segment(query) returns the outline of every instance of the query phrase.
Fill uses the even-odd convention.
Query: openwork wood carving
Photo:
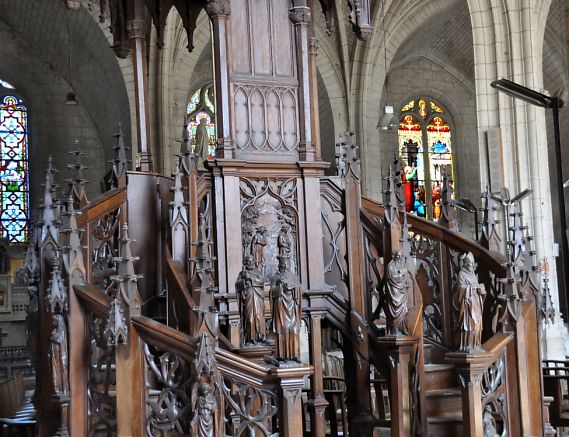
[[[225,413],[226,431],[227,435],[241,436],[245,432],[249,435],[261,435],[269,437],[279,437],[278,428],[273,426],[273,418],[278,412],[278,398],[276,393],[272,390],[261,389],[255,386],[231,379],[227,377],[222,377],[221,387],[226,407]]]
[[[146,379],[156,381],[152,386],[146,402],[148,407],[147,413],[146,432],[149,437],[167,437],[173,432],[181,434],[188,434],[191,405],[190,400],[190,369],[188,363],[178,356],[168,352],[164,352],[145,344],[144,351],[150,374]]]
[[[88,314],[90,346],[90,361],[88,379],[88,429],[90,435],[113,435],[116,431],[116,407],[115,386],[116,382],[115,363],[115,347],[109,344],[105,334],[106,326],[106,321],[98,318],[92,314]]]
[[[482,376],[481,385],[482,401],[483,421],[484,437],[501,437],[509,435],[508,429],[507,400],[506,388],[504,383],[505,367],[505,359],[503,355],[487,369]]]
[[[104,293],[112,297],[116,297],[115,281],[110,277],[117,274],[117,266],[114,259],[118,256],[121,208],[117,208],[95,221],[91,235],[92,241],[92,251],[91,255],[92,267],[92,275],[93,283]]]

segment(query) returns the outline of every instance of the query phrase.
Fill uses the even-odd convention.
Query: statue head
[[[212,389],[209,383],[201,383],[198,388],[198,395],[201,396],[207,396],[207,395],[211,394]]]
[[[244,260],[244,264],[245,268],[249,270],[253,269],[254,265],[254,259],[252,255],[247,255]]]
[[[473,254],[470,252],[466,253],[468,254],[463,255],[463,267],[467,270],[472,272],[476,269],[476,265]]]
[[[257,232],[261,234],[265,233],[268,230],[264,227],[266,226],[260,226],[257,228]]]
[[[205,117],[204,117],[200,119],[200,125],[205,125],[207,121]]]
[[[402,254],[400,250],[397,250],[393,252],[393,260],[397,261],[395,262],[400,262],[402,259]]]

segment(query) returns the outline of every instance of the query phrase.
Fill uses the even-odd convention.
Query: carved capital
[[[297,6],[289,9],[289,19],[295,24],[308,24],[312,21],[310,8],[306,6]]]
[[[127,21],[127,32],[129,38],[145,38],[146,34],[145,27],[146,23],[145,20],[138,19],[135,19]]]
[[[210,17],[219,16],[226,16],[230,15],[231,9],[230,4],[230,0],[207,0],[206,11]]]

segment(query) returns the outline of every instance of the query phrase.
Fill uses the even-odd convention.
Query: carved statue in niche
[[[52,315],[53,329],[51,336],[50,352],[49,352],[51,364],[52,376],[54,387],[54,392],[57,394],[69,394],[68,367],[68,353],[67,340],[66,325],[64,317],[58,314]]]
[[[284,257],[289,257],[290,259],[293,242],[292,237],[290,233],[290,226],[287,224],[283,224],[280,232],[278,238],[277,243],[279,250],[279,256]]]
[[[267,244],[266,234],[267,230],[264,225],[257,228],[257,229],[255,234],[252,239],[251,244],[251,253],[254,259],[255,267],[260,270],[264,273],[265,265],[266,265],[264,249]]]
[[[197,157],[197,166],[198,170],[205,170],[204,161],[207,161],[209,156],[209,138],[206,121],[207,122],[206,118],[201,118],[196,130],[195,142],[194,153]]]
[[[457,315],[457,329],[460,334],[460,338],[459,351],[468,352],[476,351],[481,349],[482,321],[483,305],[486,294],[486,291],[483,285],[479,283],[475,272],[476,266],[473,255],[469,253],[461,256],[461,266],[458,275],[454,297],[454,304]]]
[[[235,285],[240,297],[240,307],[242,331],[242,344],[265,342],[266,337],[266,333],[264,311],[264,278],[263,274],[256,266],[252,255],[247,255],[244,260],[243,269],[239,274],[238,278]]]
[[[198,391],[198,397],[195,408],[192,426],[193,430],[192,435],[198,437],[214,437],[214,414],[216,407],[216,403],[212,388],[210,384],[204,382],[199,384]]]
[[[283,256],[279,256],[278,270],[273,280],[271,289],[273,330],[276,335],[276,358],[280,361],[299,361],[300,355],[299,332],[300,334],[300,303],[301,299],[300,286],[300,282],[297,276],[291,271],[290,262],[290,257]]]
[[[386,273],[385,292],[385,301],[384,308],[386,316],[388,334],[393,335],[397,335],[408,334],[408,329],[406,325],[406,320],[409,309],[408,306],[408,298],[412,283],[409,272],[405,265],[405,261],[400,251],[395,251],[393,254],[393,259],[389,262]]]

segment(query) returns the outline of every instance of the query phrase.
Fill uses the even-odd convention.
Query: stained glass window
[[[18,245],[27,243],[29,198],[28,181],[28,144],[27,121],[27,108],[21,99],[12,95],[0,96],[0,196],[1,200],[0,217],[0,235],[14,244]]]
[[[453,158],[451,136],[451,128],[445,116],[446,112],[443,107],[436,102],[426,98],[419,98],[406,104],[402,107],[398,132],[398,143],[399,157],[402,164],[402,182],[404,187],[405,201],[405,210],[414,214],[436,220],[440,217],[441,201],[442,173],[445,168],[448,175],[453,175]]]
[[[215,113],[213,89],[213,84],[208,84],[194,91],[187,107],[187,114],[189,118],[188,129],[190,133],[192,141],[192,148],[195,148],[195,140],[197,127],[200,123],[201,119],[205,119],[208,132],[210,149],[209,154],[210,159],[215,158],[215,147],[216,143],[215,126]]]

